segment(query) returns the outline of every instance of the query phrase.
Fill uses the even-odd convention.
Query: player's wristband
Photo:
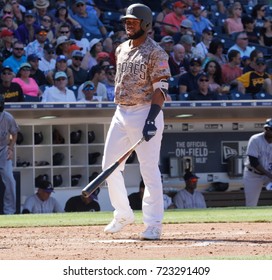
[[[161,107],[159,105],[155,104],[151,104],[150,110],[148,116],[147,115],[147,120],[155,120],[155,119],[160,112],[161,111]]]

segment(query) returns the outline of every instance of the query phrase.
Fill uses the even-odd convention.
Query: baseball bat
[[[145,139],[143,136],[142,138],[135,143],[135,144],[110,166],[105,170],[102,172],[94,179],[82,190],[82,194],[84,197],[88,197],[105,181],[121,163],[130,156],[131,153],[135,150],[137,146],[141,144]]]

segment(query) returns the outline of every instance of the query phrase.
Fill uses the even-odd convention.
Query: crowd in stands
[[[0,0],[0,94],[5,95],[5,102],[73,102],[114,101],[114,81],[116,72],[115,51],[118,46],[127,39],[121,19],[129,5],[142,2],[153,10],[153,27],[148,34],[169,54],[169,64],[172,76],[169,80],[169,100],[225,100],[234,98],[233,94],[238,92],[242,96],[252,99],[259,97],[259,93],[264,93],[262,97],[270,98],[272,91],[271,77],[272,71],[272,9],[268,0],[254,1],[188,0],[176,1],[164,0],[160,1],[128,0],[58,0],[54,1],[44,0]]]

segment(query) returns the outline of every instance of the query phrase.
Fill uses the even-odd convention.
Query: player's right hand
[[[143,135],[145,139],[145,141],[147,141],[148,142],[151,138],[155,136],[157,129],[157,127],[155,125],[155,121],[153,120],[148,120],[148,118],[145,122],[145,124],[143,130]]]

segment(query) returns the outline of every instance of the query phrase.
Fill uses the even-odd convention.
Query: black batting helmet
[[[142,30],[146,32],[148,30],[152,27],[152,22],[153,18],[151,9],[147,6],[142,4],[136,3],[138,4],[133,4],[128,7],[126,11],[126,15],[121,18],[121,20],[129,19],[137,19],[141,20],[141,26]]]
[[[78,131],[72,131],[70,134],[70,142],[73,144],[79,143],[81,139],[82,131],[80,130],[76,130]]]

